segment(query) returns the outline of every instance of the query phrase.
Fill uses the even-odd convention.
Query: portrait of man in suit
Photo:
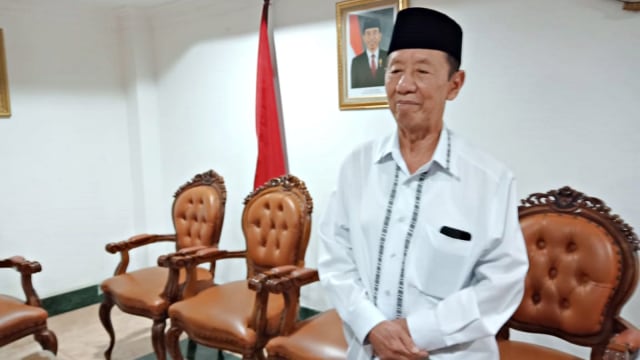
[[[384,74],[386,65],[387,51],[380,48],[380,44],[382,39],[382,31],[379,19],[371,17],[365,17],[362,30],[362,40],[366,47],[364,51],[353,58],[351,65],[351,88],[375,87],[384,85]]]

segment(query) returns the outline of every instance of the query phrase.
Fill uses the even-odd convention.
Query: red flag
[[[353,50],[355,55],[359,55],[364,51],[362,41],[362,37],[360,33],[360,28],[358,15],[353,15],[349,15],[349,35],[350,45]]]
[[[258,154],[254,182],[254,189],[262,185],[271,178],[287,174],[285,155],[285,150],[281,132],[276,96],[274,76],[272,64],[268,30],[268,14],[269,0],[264,0],[259,38],[256,97],[256,131],[258,143]]]

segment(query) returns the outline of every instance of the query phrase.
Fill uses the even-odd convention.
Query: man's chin
[[[410,124],[420,119],[420,118],[419,114],[415,111],[409,111],[405,109],[406,110],[396,110],[394,113],[394,117],[397,123],[402,124]]]

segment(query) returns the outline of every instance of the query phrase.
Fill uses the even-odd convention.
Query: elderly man
[[[455,99],[464,84],[465,74],[460,68],[463,29],[446,14],[423,8],[408,8],[398,13],[391,40],[385,79],[385,89],[397,129],[390,135],[364,144],[353,151],[344,162],[339,173],[338,184],[320,225],[321,251],[319,262],[320,278],[331,302],[344,321],[349,359],[378,359],[493,360],[500,358],[494,335],[515,310],[523,295],[524,279],[528,268],[527,255],[518,219],[516,186],[513,174],[502,164],[462,139],[444,125],[443,118],[446,102]]]

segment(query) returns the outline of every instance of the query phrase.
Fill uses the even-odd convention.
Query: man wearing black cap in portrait
[[[366,50],[353,58],[351,65],[351,88],[357,88],[383,86],[387,54],[387,51],[380,49],[379,45],[382,39],[382,34],[379,19],[366,16],[363,23],[362,38],[366,46]]]
[[[320,254],[318,267],[322,284],[343,322],[349,360],[390,359],[470,360],[494,360],[500,358],[495,335],[515,310],[522,299],[528,259],[518,219],[516,183],[513,173],[503,164],[463,139],[444,125],[445,103],[456,98],[465,81],[465,72],[459,69],[462,51],[462,30],[458,23],[445,14],[425,8],[409,8],[398,12],[391,39],[384,86],[396,127],[390,135],[358,146],[346,159],[340,169],[337,186],[320,224]]]

